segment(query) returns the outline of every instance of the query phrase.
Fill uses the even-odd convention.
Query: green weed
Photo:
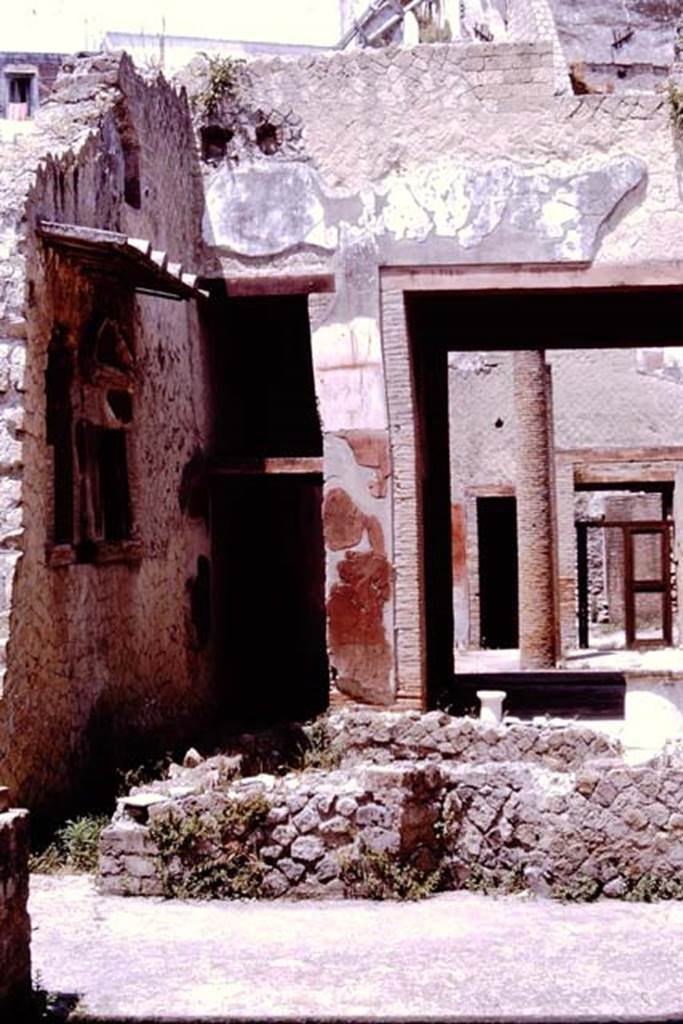
[[[629,888],[624,895],[624,900],[631,902],[644,902],[648,903],[671,900],[683,900],[683,878],[665,878],[654,875],[643,875],[639,879],[632,881]]]
[[[570,881],[555,883],[551,889],[552,898],[562,902],[593,902],[601,895],[601,884],[595,879],[584,876],[578,876]]]
[[[213,55],[202,54],[207,60],[206,82],[203,89],[194,96],[193,103],[196,111],[203,120],[207,121],[216,116],[224,102],[233,103],[238,99],[242,67],[246,62],[242,59],[217,54]]]
[[[321,717],[305,728],[306,739],[299,749],[296,767],[300,770],[314,769],[333,770],[339,767],[341,760],[341,753],[333,743],[325,718]]]
[[[385,853],[364,849],[356,856],[342,861],[340,876],[344,885],[346,897],[380,900],[388,900],[417,901],[425,898],[437,891],[441,878],[441,870],[425,873]]]
[[[100,833],[109,823],[109,818],[105,816],[86,815],[66,821],[64,825],[56,831],[52,840],[44,849],[31,855],[29,865],[31,872],[43,874],[53,874],[62,872],[93,873],[97,870]]]
[[[154,821],[150,827],[150,834],[158,849],[159,866],[164,894],[169,898],[193,899],[232,898],[251,898],[261,895],[264,866],[256,852],[256,831],[265,821],[270,805],[263,795],[257,794],[243,799],[233,798],[219,814],[196,812],[182,816],[173,813]]]

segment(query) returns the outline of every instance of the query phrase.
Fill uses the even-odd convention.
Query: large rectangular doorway
[[[326,707],[329,682],[325,630],[325,560],[322,521],[322,439],[316,404],[306,295],[227,298],[217,285],[212,294],[209,353],[212,400],[211,516],[216,690],[227,721],[257,727],[285,721],[299,721],[318,713]]]

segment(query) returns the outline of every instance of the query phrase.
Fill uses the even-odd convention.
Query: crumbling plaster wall
[[[73,790],[89,758],[105,769],[134,755],[140,739],[165,744],[207,708],[208,652],[199,650],[190,616],[190,593],[199,554],[209,554],[207,522],[189,518],[179,499],[182,471],[209,432],[197,311],[189,304],[142,296],[133,301],[130,321],[124,314],[130,291],[117,279],[87,276],[69,259],[47,252],[34,232],[39,218],[113,230],[148,239],[193,270],[199,254],[202,198],[186,99],[160,80],[149,85],[137,77],[127,59],[100,57],[76,63],[74,75],[64,75],[39,120],[39,134],[11,156],[27,168],[14,196],[4,187],[3,222],[12,257],[4,291],[3,334],[11,339],[10,378],[4,402],[14,401],[14,412],[4,415],[3,480],[13,502],[5,511],[3,537],[5,635],[10,634],[0,706],[0,776],[24,802],[40,809]],[[133,422],[127,444],[134,537],[141,542],[141,557],[102,564],[49,565],[52,510],[51,451],[47,444],[45,376],[48,344],[57,325],[63,325],[72,344],[78,344],[86,324],[103,313],[120,316],[135,356]],[[124,202],[124,141],[139,149],[140,210]],[[35,173],[37,159],[50,151]]]
[[[205,169],[207,206],[203,230],[215,272],[230,275],[334,270],[338,295],[313,297],[312,341],[320,410],[327,452],[339,451],[335,436],[346,430],[386,431],[395,474],[395,445],[407,436],[403,414],[415,418],[415,396],[396,394],[397,387],[410,389],[411,372],[397,322],[396,344],[381,325],[382,309],[395,308],[382,297],[378,267],[493,264],[632,263],[682,255],[677,152],[665,94],[578,96],[564,93],[557,76],[557,49],[539,28],[535,40],[500,44],[428,45],[249,63],[241,89],[240,106],[278,127],[282,145],[268,156],[255,147]],[[385,551],[395,573],[384,613],[393,625],[385,634],[392,650],[398,635],[419,637],[421,628],[412,590],[419,544],[412,520],[418,463],[416,459],[401,477],[388,479],[392,520],[382,516]],[[357,494],[358,467],[346,460],[349,475],[342,480],[334,457],[329,488]],[[382,700],[408,696],[396,660]],[[334,591],[343,554],[334,542],[328,565],[328,597]],[[387,352],[404,361],[388,374]],[[382,593],[384,569],[378,566],[373,577]],[[221,120],[228,127],[236,111],[225,109]],[[355,697],[366,685],[361,678],[350,689]],[[374,682],[366,688],[368,699],[378,699]],[[348,502],[349,515],[358,518],[357,501]],[[355,596],[362,617],[364,598],[358,591]],[[398,546],[409,548],[398,558]]]

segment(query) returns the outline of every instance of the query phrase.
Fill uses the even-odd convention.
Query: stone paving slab
[[[683,903],[630,904],[613,901],[569,905],[523,897],[492,898],[466,893],[447,893],[419,903],[380,903],[364,901],[183,902],[98,895],[89,877],[32,877],[33,967],[47,991],[78,994],[79,1004],[70,1020],[131,1024],[260,1021],[440,1021],[683,1021]]]

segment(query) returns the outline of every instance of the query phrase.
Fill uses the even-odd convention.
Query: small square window
[[[31,119],[34,115],[35,75],[27,73],[6,73],[5,78],[6,108],[5,115],[8,120],[21,121]]]

